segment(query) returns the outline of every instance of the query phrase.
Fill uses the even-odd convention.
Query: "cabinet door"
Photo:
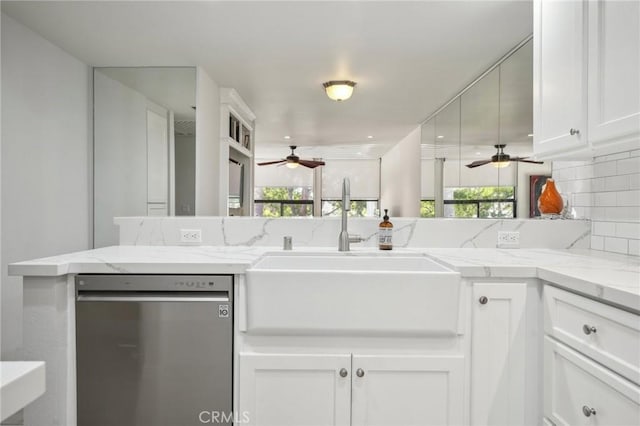
[[[503,284],[475,283],[473,289],[471,399],[471,420],[473,425],[525,425],[525,325],[526,283],[507,283]]]
[[[588,113],[589,131],[589,139],[599,153],[607,153],[606,146],[615,144],[626,143],[630,148],[638,146],[638,138],[640,129],[640,1],[610,1],[598,0],[589,2],[589,109]]]
[[[464,358],[460,356],[377,356],[353,355],[352,422],[352,426],[369,426],[384,425],[389,426],[457,425],[464,424]]]
[[[575,1],[535,0],[534,9],[534,150],[536,156],[545,158],[576,155],[581,151],[588,151],[586,120],[586,66],[586,4],[585,0]]]
[[[545,387],[544,392],[544,415],[558,426],[602,425],[613,426],[640,425],[640,388],[584,356],[549,337],[545,337],[544,346]]]
[[[264,426],[348,426],[350,422],[351,368],[351,355],[244,354],[240,354],[240,373],[239,408],[236,415],[245,420],[244,424]],[[347,375],[343,378],[340,373],[341,369],[345,369]]]

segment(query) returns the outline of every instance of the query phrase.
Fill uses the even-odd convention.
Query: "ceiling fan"
[[[294,150],[298,147],[294,145],[288,146],[291,150],[291,154],[284,159],[273,161],[258,163],[256,164],[259,166],[271,165],[276,164],[281,164],[285,165],[290,168],[295,168],[301,165],[312,169],[321,166],[326,165],[324,161],[300,159],[295,153]]]
[[[497,153],[490,158],[492,159],[482,160],[478,160],[466,165],[469,168],[473,168],[488,164],[493,163],[495,167],[500,168],[505,167],[509,165],[510,161],[523,162],[537,164],[543,164],[542,161],[527,160],[528,157],[512,157],[502,151],[507,146],[503,144],[493,145],[497,149]]]

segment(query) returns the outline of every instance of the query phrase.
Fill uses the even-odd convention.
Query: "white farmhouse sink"
[[[456,333],[460,300],[460,275],[423,256],[340,253],[295,253],[266,255],[246,272],[247,331],[254,334],[391,335],[419,336],[424,335],[452,335]]]

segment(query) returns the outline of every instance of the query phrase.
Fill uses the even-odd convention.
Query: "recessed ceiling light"
[[[285,140],[290,140],[291,138],[291,136],[287,135],[285,136],[284,137]]]
[[[438,134],[437,139],[442,139],[445,137],[443,135],[439,135]]]
[[[526,135],[529,137],[533,137],[535,135],[531,134]]]
[[[478,155],[482,154],[479,152],[474,153],[477,155]]]
[[[366,137],[369,139],[373,139],[375,137],[371,135],[370,135]]]

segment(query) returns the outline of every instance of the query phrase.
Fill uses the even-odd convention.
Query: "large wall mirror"
[[[533,131],[532,94],[533,70],[532,41],[529,40],[497,66],[447,104],[422,125],[422,202],[421,215],[425,217],[530,218],[530,176],[551,175],[551,163],[537,164],[511,161],[507,164],[490,163],[470,169],[467,165],[480,160],[489,159],[497,153],[496,145],[504,145],[503,151],[513,157],[529,157],[533,155]],[[435,203],[440,193],[444,205],[439,214]]]
[[[191,67],[142,67],[122,68],[94,68],[94,246],[99,247],[118,244],[118,230],[112,219],[119,216],[148,216],[195,215],[195,133],[196,69]]]

